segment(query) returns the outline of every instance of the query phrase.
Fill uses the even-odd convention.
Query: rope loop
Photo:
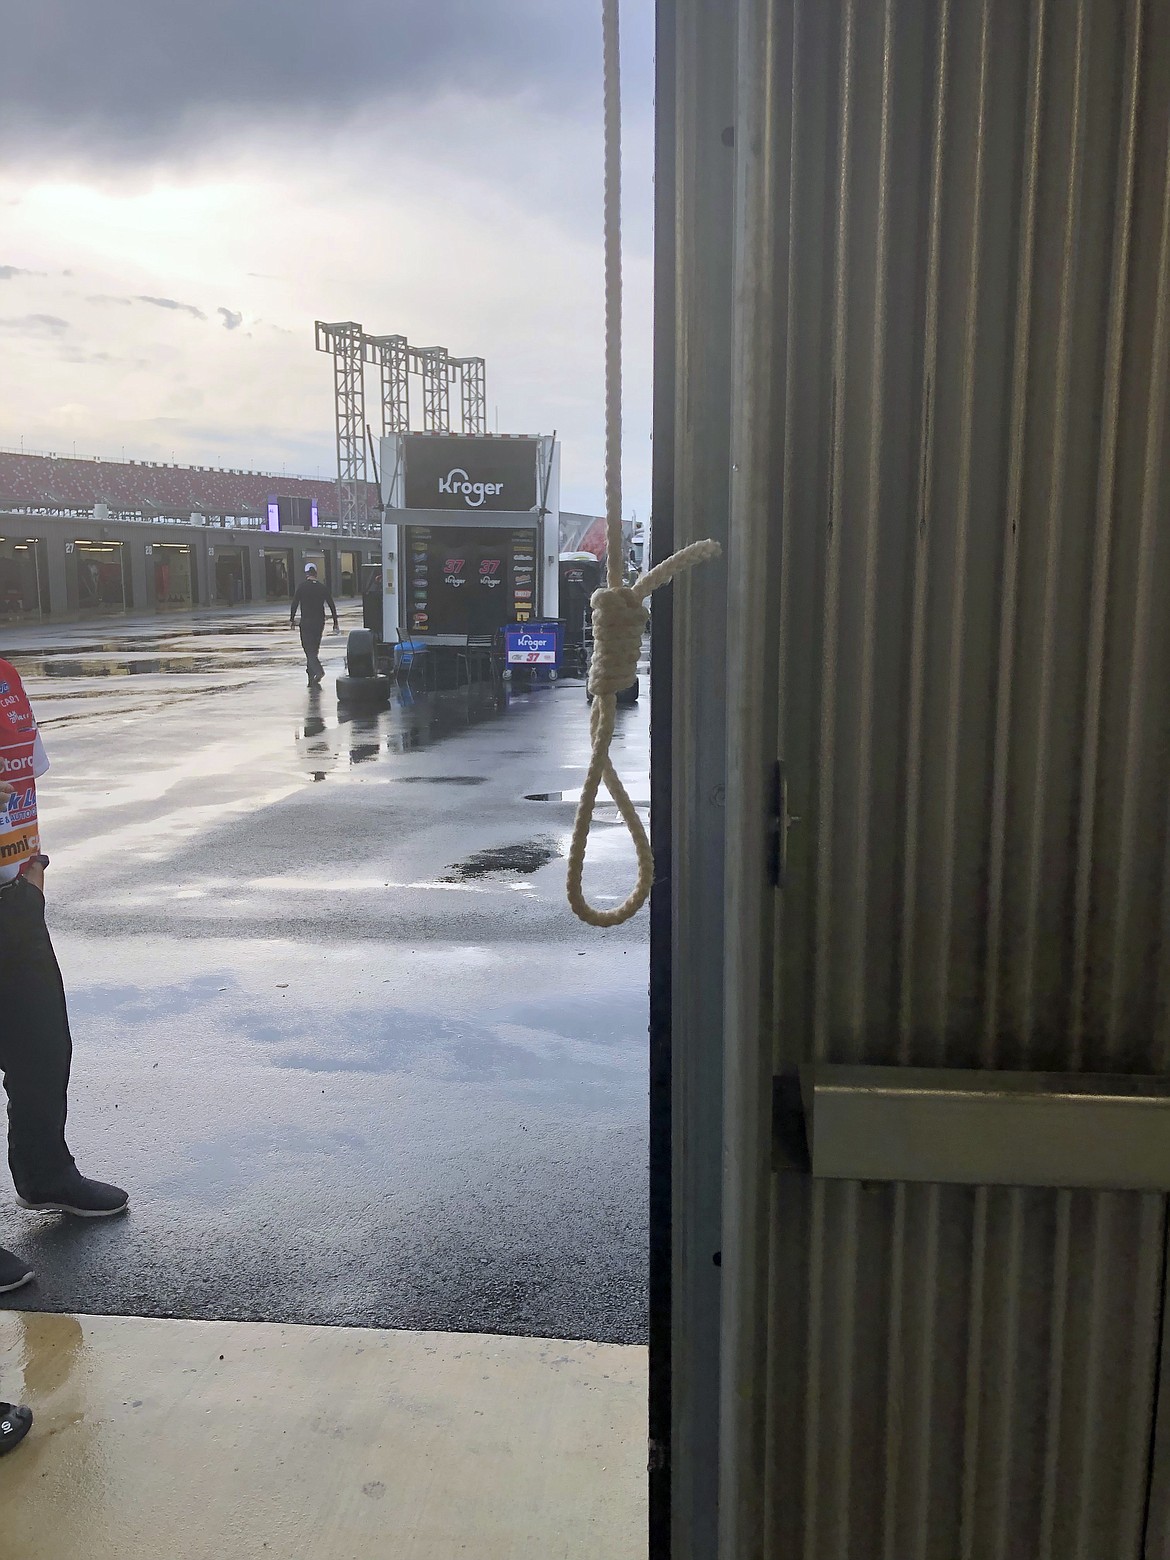
[[[610,749],[615,728],[616,694],[633,685],[647,616],[646,597],[686,569],[719,556],[722,548],[709,538],[679,550],[629,586],[604,587],[592,595],[594,644],[588,686],[594,697],[590,715],[591,755],[575,819],[568,860],[567,893],[571,908],[581,921],[600,928],[621,924],[637,913],[648,897],[653,879],[653,858],[645,828],[610,760]],[[634,845],[637,862],[637,881],[627,898],[613,910],[599,910],[585,899],[582,882],[586,848],[598,791],[603,781],[619,812]]]
[[[605,471],[607,550],[607,584],[591,597],[594,642],[588,684],[593,700],[590,714],[591,754],[574,823],[567,869],[567,895],[572,910],[583,922],[600,928],[621,924],[637,913],[650,893],[654,860],[644,826],[610,760],[618,694],[635,683],[641,642],[649,618],[646,603],[651,593],[686,568],[719,555],[721,549],[713,539],[694,543],[667,558],[629,586],[622,585],[621,404],[620,86],[619,0],[602,0],[604,141],[605,420]],[[598,910],[585,899],[582,884],[586,847],[598,790],[603,781],[626,826],[637,856],[637,880],[626,900],[611,910]]]

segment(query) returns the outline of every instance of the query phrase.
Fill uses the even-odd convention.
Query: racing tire
[[[337,698],[339,703],[356,704],[384,703],[389,701],[393,684],[391,678],[384,674],[356,677],[340,673],[337,678]]]
[[[375,637],[372,630],[363,628],[351,630],[347,638],[346,655],[346,671],[349,677],[356,680],[373,677],[376,673],[375,656]]]
[[[618,705],[630,706],[638,702],[640,689],[638,678],[634,683],[616,695],[616,701]],[[591,704],[594,696],[586,687],[586,695],[587,703]]]

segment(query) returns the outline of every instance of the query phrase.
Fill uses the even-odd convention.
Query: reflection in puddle
[[[469,700],[465,691],[451,695],[409,696],[406,689],[396,690],[392,705],[375,712],[339,708],[335,722],[308,712],[292,730],[296,744],[311,738],[324,739],[306,745],[305,755],[332,752],[338,775],[386,755],[403,755],[422,750],[481,723],[502,717],[509,704],[523,701]],[[486,783],[486,775],[394,775],[387,777],[401,784],[474,786]],[[309,772],[315,781],[326,778],[330,772],[315,768]]]
[[[134,659],[60,658],[33,658],[18,656],[17,661],[22,675],[50,678],[112,678],[165,673],[204,674],[220,671],[236,671],[255,668],[254,658],[227,654],[216,656],[188,654],[165,657],[143,657]]]
[[[60,657],[87,657],[97,655],[125,655],[129,652],[158,650],[162,645],[180,643],[191,638],[258,636],[269,638],[285,629],[279,619],[255,624],[229,624],[214,622],[199,625],[186,624],[181,628],[170,628],[151,634],[129,634],[103,640],[76,642],[62,645],[38,647],[26,653],[45,659]]]

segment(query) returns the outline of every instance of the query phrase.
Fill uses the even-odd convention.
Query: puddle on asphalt
[[[284,630],[283,616],[251,623],[233,624],[212,623],[192,626],[183,630],[184,634],[194,637],[216,635],[245,636],[268,636]]]
[[[17,663],[23,675],[50,678],[99,678],[128,677],[163,673],[206,674],[221,671],[253,670],[256,664],[253,658],[232,654],[213,657],[205,654],[162,657],[144,657],[133,660],[42,658],[17,657]]]
[[[526,794],[523,799],[532,801],[547,802],[563,802],[575,804],[579,802],[581,797],[581,790],[579,789]],[[647,808],[650,804],[648,800],[637,798],[630,798],[636,808]],[[603,800],[599,791],[599,805],[614,805]]]
[[[528,876],[562,854],[560,845],[555,840],[544,838],[528,842],[482,850],[453,865],[448,873],[440,881],[450,883],[510,873]]]
[[[383,755],[400,756],[432,747],[483,722],[498,719],[513,701],[487,700],[469,702],[467,698],[441,694],[423,698],[407,697],[405,690],[398,690],[391,705],[374,713],[340,708],[335,723],[318,713],[306,713],[293,728],[294,742],[306,744],[301,751],[310,756],[334,750],[336,769],[323,771],[317,766],[305,772],[315,782],[377,760]],[[385,778],[400,784],[474,786],[486,783],[488,775],[443,774],[439,775],[392,775]],[[332,742],[326,736],[332,727],[336,734]]]
[[[398,776],[392,777],[395,783],[410,784],[447,784],[465,786],[472,786],[486,783],[487,776],[449,775],[432,776],[424,775]]]

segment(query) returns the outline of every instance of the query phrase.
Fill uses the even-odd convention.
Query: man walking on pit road
[[[324,631],[326,606],[332,612],[334,633],[340,631],[336,606],[326,587],[318,581],[316,569],[313,564],[305,564],[305,580],[298,587],[291,603],[290,627],[294,626],[298,607],[301,613],[300,640],[305,654],[309,687],[319,686],[324,677],[324,670],[319,658],[319,648]]]

